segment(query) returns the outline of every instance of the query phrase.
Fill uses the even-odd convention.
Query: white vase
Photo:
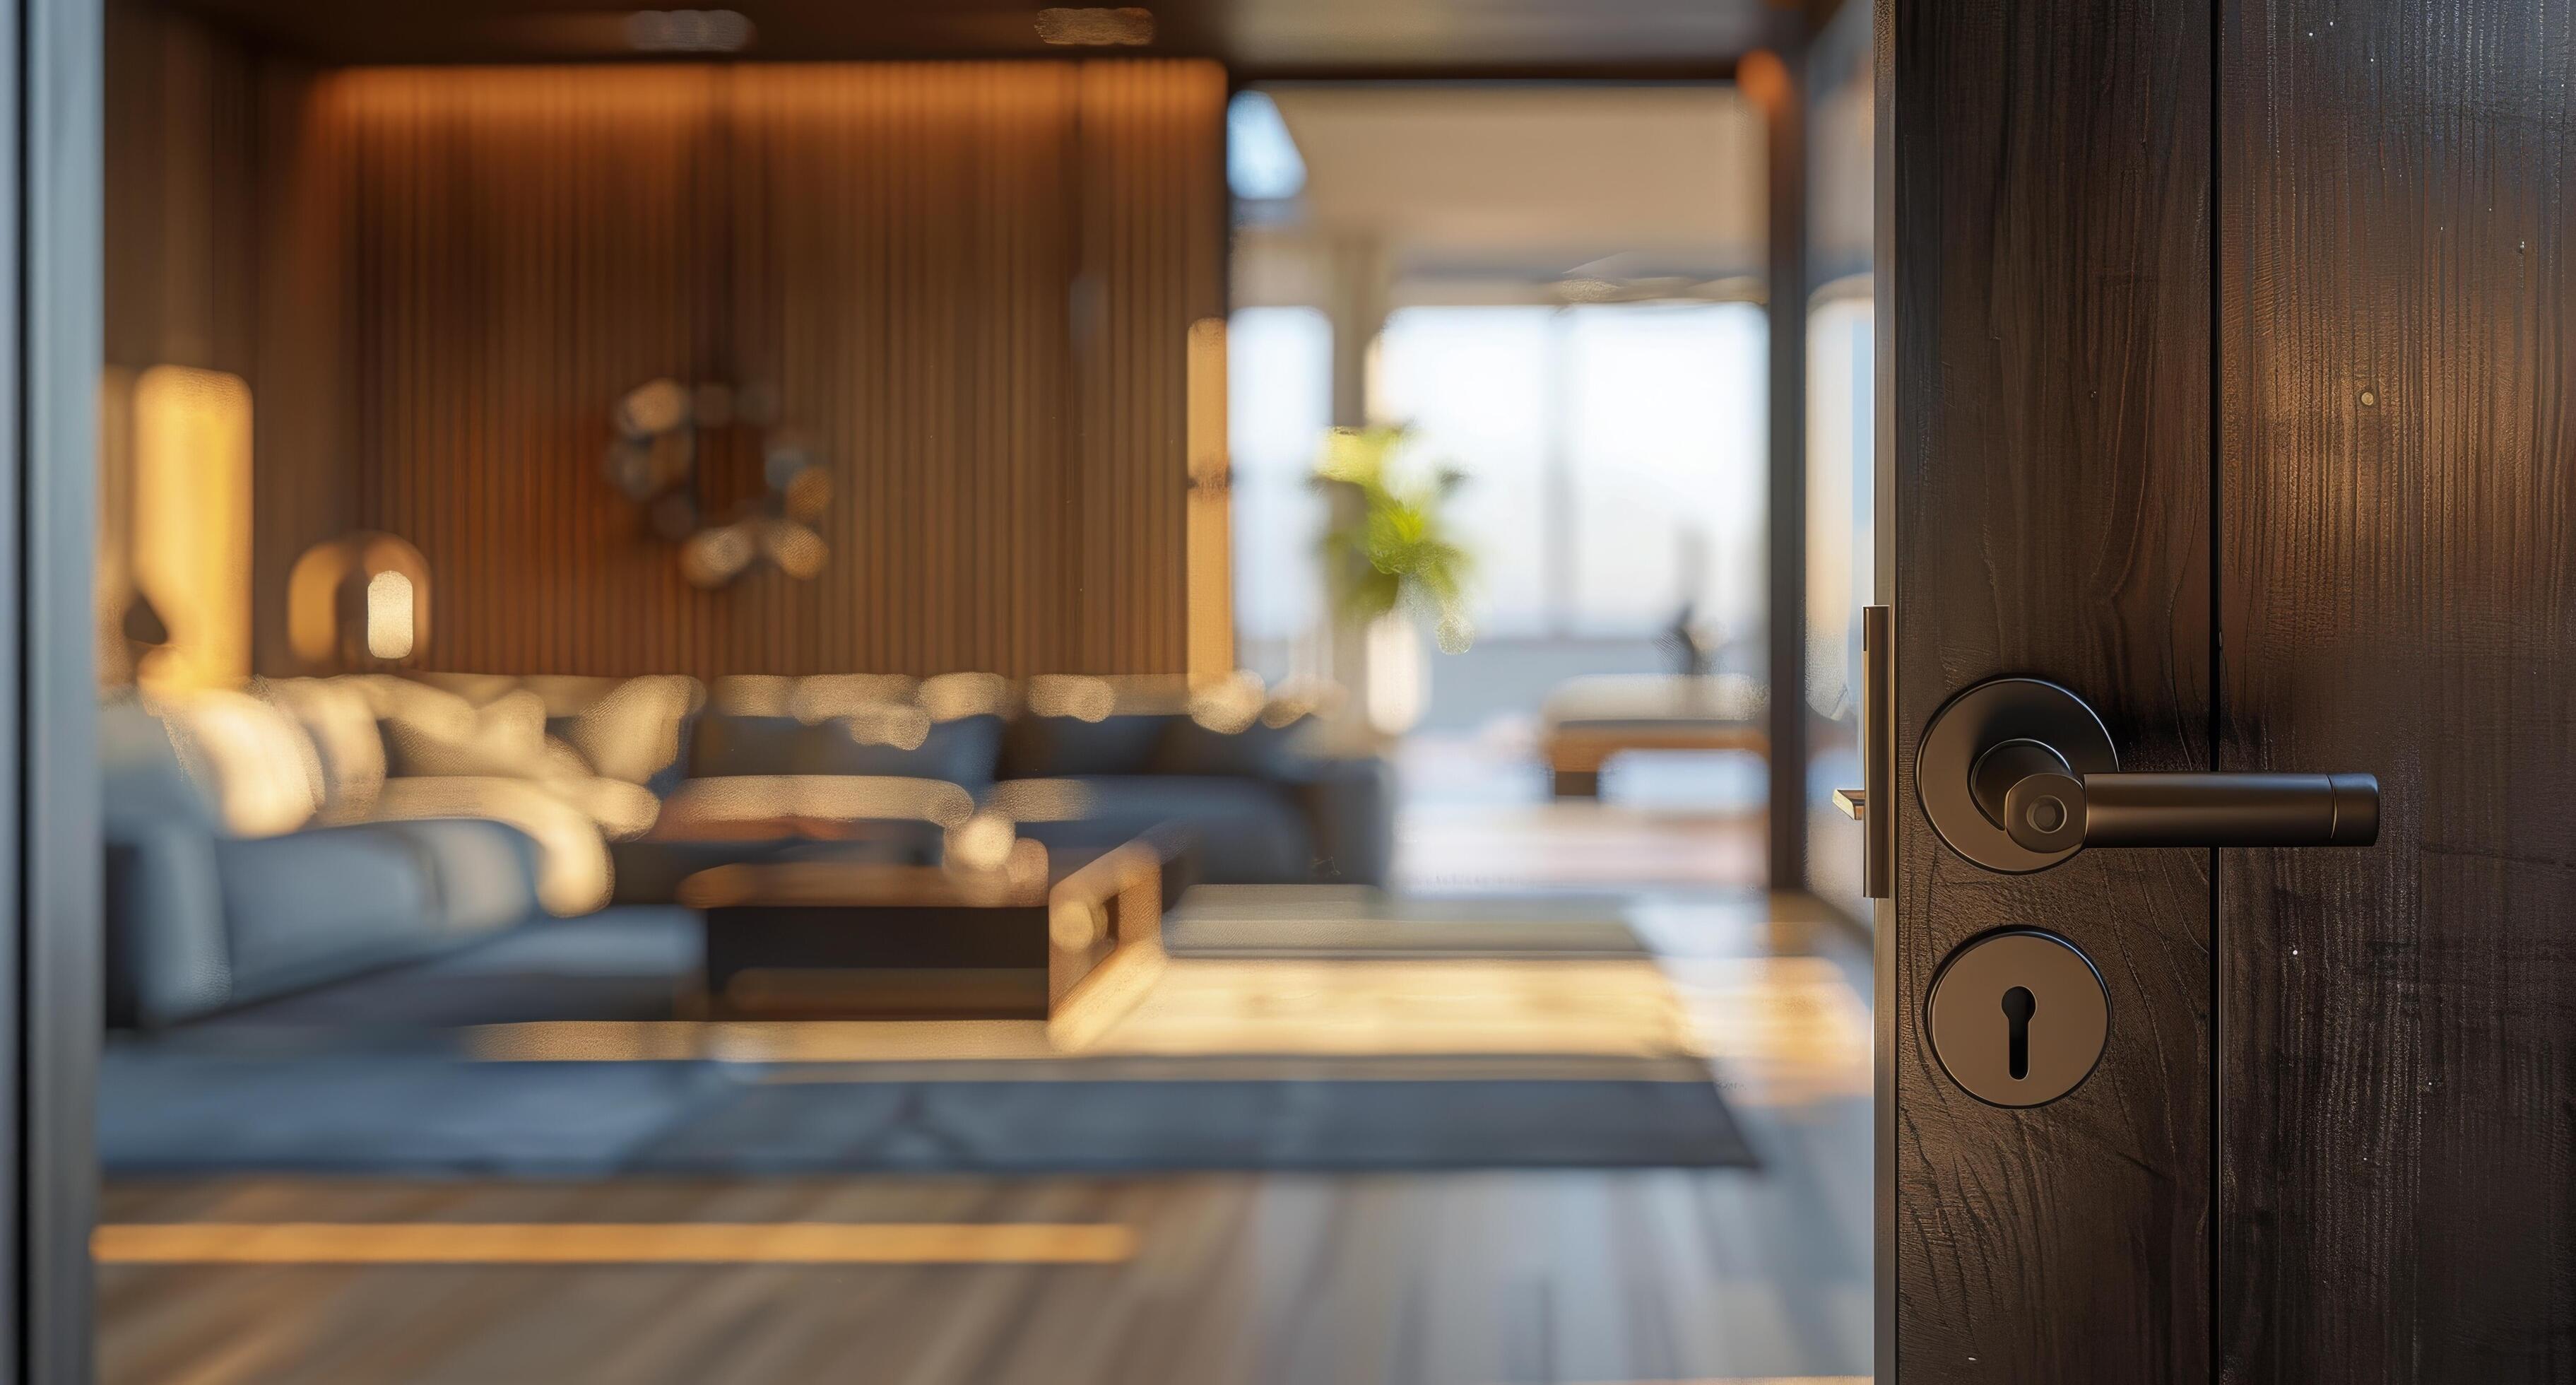
[[[1429,665],[1418,626],[1406,613],[1398,611],[1372,621],[1365,631],[1364,700],[1369,728],[1384,736],[1399,736],[1410,730],[1420,719],[1428,701]]]

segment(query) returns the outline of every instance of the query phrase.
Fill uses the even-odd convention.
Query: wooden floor
[[[99,1270],[102,1378],[113,1385],[429,1382],[458,1385],[845,1381],[915,1385],[1303,1385],[1856,1379],[1868,1370],[1870,1155],[1867,1017],[1858,941],[1791,904],[1702,893],[1663,896],[1638,910],[1765,1165],[1758,1171],[994,1178],[865,1177],[547,1184],[262,1178],[113,1183],[104,1193],[106,1223],[1064,1224],[1131,1228],[1134,1253],[1107,1263],[268,1265],[106,1265]]]
[[[1667,886],[1758,888],[1766,877],[1766,834],[1760,761],[1748,756],[1722,757],[1739,763],[1708,773],[1705,756],[1623,757],[1607,767],[1602,799],[1554,800],[1528,748],[1415,737],[1401,753],[1409,800],[1398,816],[1396,869],[1402,886],[1452,892],[1554,887],[1623,888],[1646,882]],[[1673,794],[1703,781],[1715,781],[1721,790],[1713,795]]]
[[[1132,1224],[1141,1239],[1137,1258],[1118,1266],[612,1267],[115,1267],[101,1272],[105,1379],[112,1382],[777,1382],[1319,1382],[1663,1381],[1856,1371],[1864,1365],[1868,1311],[1864,1204],[1838,1206],[1828,1187],[1851,1169],[1776,1164],[1760,1178],[1712,1174],[1507,1174],[1424,1177],[1179,1177],[1148,1180],[870,1180],[584,1186],[401,1186],[266,1181],[112,1193],[106,1215],[118,1220],[807,1221],[1072,1221]],[[1828,1139],[1810,1147],[1821,1161],[1853,1159]]]

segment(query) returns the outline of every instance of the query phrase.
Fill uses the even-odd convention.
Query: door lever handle
[[[2288,847],[2372,845],[2378,835],[2379,789],[2375,776],[2362,774],[2178,773],[2107,773],[2076,776],[2044,771],[2023,777],[2009,785],[2000,817],[2012,840],[2031,851],[2055,853],[2085,846]]]
[[[1918,752],[1917,785],[1927,815],[1947,844],[1977,864],[2001,871],[2025,872],[2053,865],[2085,847],[2284,847],[2372,845],[2379,834],[2379,785],[2370,774],[2122,773],[2107,731],[2088,705],[2066,688],[2036,679],[2008,678],[1979,683],[1951,700],[1932,718]]]

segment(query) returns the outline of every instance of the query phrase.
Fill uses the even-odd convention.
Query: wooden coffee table
[[[1161,915],[1187,882],[1183,834],[1161,828],[1105,851],[1047,853],[1033,842],[1021,841],[1004,867],[987,871],[826,859],[721,866],[690,876],[679,888],[679,902],[702,912],[705,941],[704,995],[709,1016],[725,1018],[1055,1018],[1115,955],[1146,949],[1159,961]]]

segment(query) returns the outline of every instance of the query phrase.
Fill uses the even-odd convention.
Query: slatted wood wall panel
[[[1187,579],[1185,545],[1171,540],[1185,531],[1188,496],[1188,324],[1222,314],[1223,202],[1203,190],[1223,177],[1222,124],[1194,118],[1207,93],[1167,80],[1155,65],[1093,62],[1079,69],[1082,180],[1093,193],[1082,205],[1075,357],[1079,380],[1078,532],[1084,544],[1076,581],[1082,593],[1079,655],[1094,664],[1130,648],[1170,651],[1176,671],[1186,642],[1186,600],[1165,598],[1142,603],[1116,599],[1122,592],[1182,593]]]
[[[102,681],[119,684],[133,677],[121,619],[135,594],[132,541],[136,525],[132,409],[137,378],[156,365],[174,365],[251,376],[254,352],[251,277],[239,271],[253,256],[255,141],[259,66],[246,49],[210,26],[133,0],[112,0],[102,10],[108,62],[102,104],[104,124],[103,362],[98,473],[98,657]]]
[[[166,364],[248,374],[252,349],[251,278],[237,271],[251,255],[256,62],[243,47],[203,23],[127,0],[105,7],[105,40],[112,55],[103,109],[109,165],[104,183],[104,326],[107,363],[136,372]]]
[[[312,435],[261,449],[262,495],[329,491],[334,473],[355,478],[346,504],[273,511],[262,544],[288,554],[351,524],[401,533],[430,560],[439,611],[419,663],[446,669],[600,674],[865,671],[1180,672],[1185,658],[1186,381],[1190,322],[1222,313],[1222,73],[1206,63],[1143,62],[354,70],[322,77],[304,103],[283,177],[316,198],[344,183],[338,246],[272,247],[266,281],[328,279],[338,287],[345,352],[302,354],[261,379],[262,408],[350,412],[346,445]],[[687,587],[673,553],[602,475],[610,402],[637,383],[660,376],[775,382],[788,424],[809,436],[838,486],[820,527],[833,557],[811,583],[763,569],[717,593]],[[263,620],[282,615],[282,567],[264,561]],[[306,307],[293,333],[308,344],[331,310]],[[304,283],[297,300],[328,303],[329,285]]]
[[[252,625],[254,669],[275,673],[292,669],[285,629],[287,577],[295,560],[309,544],[357,525],[359,487],[364,477],[354,373],[349,367],[355,339],[349,292],[353,163],[346,125],[304,119],[317,90],[311,71],[270,63],[262,68],[256,126],[258,181],[255,286],[258,307],[250,379],[253,398]]]

